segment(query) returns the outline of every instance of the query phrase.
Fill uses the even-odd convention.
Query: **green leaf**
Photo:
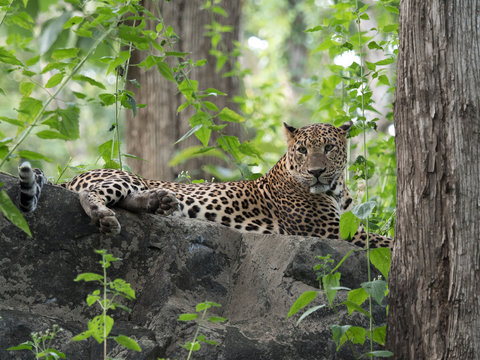
[[[324,29],[324,26],[319,25],[312,28],[308,28],[310,29],[305,30],[305,32],[315,32],[320,31]]]
[[[358,305],[361,305],[368,297],[369,296],[367,292],[362,288],[358,288],[356,289],[350,290],[347,296],[347,299],[352,302]]]
[[[28,225],[25,219],[19,209],[17,208],[8,195],[4,190],[0,190],[0,210],[9,221],[16,226],[22,230],[30,237],[32,237],[32,235]]]
[[[29,97],[33,90],[35,86],[35,84],[31,82],[28,81],[24,81],[20,83],[20,91],[21,95],[25,97]]]
[[[186,99],[192,103],[197,99],[195,98],[198,88],[198,81],[192,80],[186,81],[188,80],[184,80],[179,84],[178,85],[178,90],[184,95]]]
[[[217,106],[213,103],[209,101],[204,101],[202,102],[208,110],[210,110],[218,112],[219,110]]]
[[[27,150],[20,150],[19,152],[18,150],[18,155],[23,158],[30,160],[43,160],[48,162],[52,162],[52,159],[48,158],[48,157],[36,152]]]
[[[226,152],[231,154],[238,161],[240,161],[240,155],[239,151],[240,143],[237,137],[235,136],[230,136],[224,135],[217,139],[217,142],[222,149]]]
[[[31,58],[25,61],[25,63],[27,66],[31,66],[37,63],[40,59],[40,55],[36,55]]]
[[[196,341],[194,342],[187,342],[183,347],[190,351],[194,352],[199,350],[201,347],[200,343]]]
[[[373,280],[373,281],[362,283],[361,285],[363,289],[372,296],[373,299],[380,305],[385,297],[385,293],[386,293],[388,287],[387,283],[383,280]]]
[[[160,74],[165,78],[170,81],[175,82],[175,80],[172,74],[172,72],[169,66],[166,62],[160,61],[158,62],[157,63],[157,68]]]
[[[345,335],[345,340],[344,342],[348,340],[354,344],[359,344],[363,345],[365,341],[366,337],[366,331],[364,328],[356,326],[351,326],[347,331]]]
[[[11,14],[9,14],[8,19],[8,23],[10,24],[14,24],[18,26],[28,30],[32,30],[33,28],[34,23],[35,23],[31,16],[26,12],[22,11],[17,13]]]
[[[210,96],[226,96],[227,94],[221,91],[214,88],[209,88],[204,91],[204,93],[205,95]]]
[[[108,141],[98,146],[98,154],[102,157],[105,162],[112,160],[112,156],[113,156],[118,153],[118,143],[116,142],[113,143],[113,149],[112,146],[112,140],[108,140]]]
[[[75,25],[76,25],[82,22],[83,20],[83,18],[79,16],[73,16],[63,25],[63,29],[68,29]]]
[[[213,12],[222,16],[226,18],[227,16],[228,18],[228,13],[220,6],[214,6],[211,8],[212,12]]]
[[[93,335],[91,331],[86,331],[77,335],[72,338],[73,341],[81,341],[86,339]]]
[[[307,317],[314,312],[320,309],[325,307],[327,305],[323,304],[321,305],[320,305],[313,307],[309,309],[301,315],[299,319],[297,320],[296,324],[298,325]]]
[[[73,95],[79,99],[84,99],[88,96],[86,94],[74,91],[72,91]]]
[[[136,117],[137,111],[137,106],[135,98],[131,95],[127,93],[124,97],[123,95],[121,99],[122,106],[123,106],[126,108],[132,109],[134,119]]]
[[[102,281],[103,279],[103,275],[98,274],[94,273],[81,273],[83,274],[79,274],[74,280],[75,281],[84,281],[88,282],[93,281]]]
[[[218,113],[218,117],[223,121],[240,123],[245,121],[245,118],[227,107],[225,107]]]
[[[195,67],[200,67],[204,66],[207,62],[207,60],[205,59],[201,59],[197,61],[194,64]]]
[[[393,58],[388,58],[375,62],[375,65],[388,65],[394,63],[395,59]]]
[[[6,63],[7,64],[14,65],[23,66],[22,62],[16,58],[14,54],[11,52],[7,51],[4,47],[0,47],[0,62]]]
[[[166,54],[164,55],[168,56],[172,56],[176,57],[183,58],[191,53],[187,52],[180,52],[172,51],[168,51],[164,53]]]
[[[368,218],[375,207],[377,202],[373,201],[369,201],[364,203],[354,206],[351,211],[357,218],[364,220]]]
[[[66,357],[64,353],[52,348],[48,348],[41,352],[36,355],[38,359],[46,358],[47,359],[65,359]]]
[[[46,124],[53,128],[57,130],[63,135],[72,140],[79,138],[79,116],[80,111],[78,107],[74,106],[70,106],[65,109],[57,109],[57,113],[60,118],[54,117],[48,120],[52,121],[44,121],[43,124]]]
[[[55,69],[56,70],[62,71],[66,68],[67,68],[69,64],[62,62],[53,62],[49,63],[43,68],[41,72],[42,74]]]
[[[56,131],[52,130],[44,130],[37,132],[35,135],[40,138],[43,139],[57,139],[68,140],[68,137]]]
[[[337,346],[337,350],[339,349],[341,345],[345,342],[346,337],[345,335],[349,328],[351,328],[351,325],[346,325],[342,326],[336,325],[330,325],[330,328],[332,332],[332,341],[333,339]]]
[[[357,231],[359,226],[361,222],[361,220],[354,215],[351,211],[347,211],[340,216],[340,234],[343,240],[351,240],[354,236]]]
[[[390,249],[386,248],[376,248],[370,250],[370,260],[373,265],[378,269],[388,282],[388,278],[391,262],[391,253]]]
[[[289,312],[287,315],[287,319],[312,302],[316,297],[318,292],[316,291],[307,291],[300,295],[299,297],[294,303],[291,307]]]
[[[390,86],[390,82],[387,76],[385,75],[380,75],[378,78],[378,82],[383,85]]]
[[[0,121],[3,121],[11,124],[16,126],[23,127],[24,125],[25,124],[21,121],[16,119],[9,118],[4,116],[0,116]]]
[[[7,348],[7,351],[26,350],[32,350],[32,344],[30,342],[26,342],[24,343],[23,343],[13,347]]]
[[[340,285],[340,281],[341,273],[337,272],[335,273],[330,273],[326,275],[322,276],[322,284],[328,301],[331,307],[332,305],[333,307],[333,301],[338,290],[337,289]]]
[[[212,307],[221,307],[221,305],[215,302],[209,301],[205,301],[207,302],[203,302],[196,305],[196,312],[200,312],[208,309]]]
[[[34,120],[34,118],[38,115],[41,110],[43,106],[42,102],[34,98],[30,97],[23,97],[21,100],[19,109],[18,110],[19,114],[18,115],[18,119],[24,123],[29,123]]]
[[[200,110],[189,119],[190,126],[191,124],[192,128],[197,128],[194,132],[195,136],[201,141],[203,146],[207,147],[210,139],[211,133],[211,127],[213,124],[211,119],[208,114],[201,111]],[[196,127],[201,126],[198,128]]]
[[[99,94],[99,97],[103,106],[107,106],[111,105],[115,103],[115,95],[108,93],[101,93],[103,94]]]
[[[100,300],[100,296],[96,295],[88,295],[86,301],[88,306],[92,306],[94,304],[99,300]]]
[[[119,344],[126,348],[135,351],[140,352],[142,351],[140,347],[136,341],[127,336],[123,335],[120,335],[113,338]]]
[[[116,279],[110,284],[111,288],[124,295],[128,299],[135,299],[135,292],[131,287],[129,283],[122,279]]]
[[[61,83],[62,80],[64,76],[64,74],[60,72],[55,74],[47,81],[47,82],[45,85],[46,88],[50,88],[56,86]]]
[[[390,12],[394,13],[395,14],[399,14],[399,9],[397,7],[389,5],[385,5],[385,9],[386,9]]]
[[[77,81],[88,82],[90,85],[98,87],[104,90],[106,90],[105,86],[101,83],[87,76],[78,74],[80,75],[74,75],[72,78],[72,79]]]
[[[179,321],[189,321],[196,320],[198,318],[198,314],[181,314],[178,318]]]
[[[109,334],[113,326],[114,322],[113,318],[107,315],[104,317],[103,315],[99,315],[88,321],[88,331],[90,331],[92,337],[96,339],[98,343],[102,343],[105,339],[104,334],[108,337]],[[105,333],[103,332],[105,328]],[[105,318],[105,323],[104,321]]]
[[[52,55],[52,59],[59,60],[61,60],[67,58],[71,58],[76,57],[80,49],[78,48],[65,48],[61,49],[57,49],[53,51]]]
[[[386,335],[386,325],[375,328],[373,331],[373,335],[371,337],[369,332],[368,335],[368,336],[372,338],[373,341],[383,346],[385,345]]]
[[[211,345],[217,346],[219,344],[215,341],[211,340],[207,340],[205,336],[205,335],[201,334],[203,335],[199,335],[197,339],[198,339],[199,342],[201,342]]]
[[[227,319],[223,317],[214,316],[210,316],[208,320],[209,322],[214,323],[219,323],[227,321]]]
[[[176,144],[184,140],[189,137],[201,128],[202,128],[203,125],[202,124],[198,124],[193,127],[179,139],[174,143]]]
[[[372,41],[368,43],[368,48],[372,50],[373,49],[379,50],[383,50],[384,49],[375,42],[376,41]]]
[[[350,315],[355,311],[356,311],[364,315],[369,318],[371,318],[371,314],[367,311],[365,310],[359,305],[347,300],[347,301],[342,302],[343,305],[347,306],[348,311],[348,315]],[[367,296],[368,298],[368,293]]]

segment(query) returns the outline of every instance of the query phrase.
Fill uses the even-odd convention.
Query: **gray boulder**
[[[48,185],[44,188],[37,210],[25,216],[34,236],[30,238],[0,215],[0,359],[34,359],[28,351],[6,351],[7,348],[28,340],[30,332],[46,330],[56,324],[64,328],[53,345],[73,360],[103,359],[102,346],[91,339],[80,342],[70,341],[73,336],[87,329],[88,320],[99,313],[99,308],[86,306],[85,297],[98,285],[73,281],[80,272],[100,272],[99,257],[93,249],[104,249],[123,260],[114,264],[108,270],[108,277],[125,279],[136,292],[136,300],[124,304],[133,310],[129,313],[119,310],[109,313],[115,320],[112,335],[122,334],[135,338],[143,350],[139,353],[127,350],[109,341],[109,356],[120,359],[186,359],[187,351],[179,346],[192,340],[196,327],[194,323],[177,321],[179,314],[195,312],[195,304],[209,300],[223,305],[208,313],[228,318],[224,324],[205,324],[201,331],[208,339],[218,341],[218,346],[205,345],[193,355],[193,359],[298,359],[353,359],[350,347],[344,346],[336,353],[329,325],[338,323],[339,318],[347,324],[367,326],[367,319],[360,315],[347,316],[346,311],[339,306],[338,314],[327,308],[320,309],[296,327],[296,318],[285,320],[290,307],[302,292],[319,287],[313,268],[316,255],[330,254],[337,262],[353,247],[345,242],[293,236],[242,234],[216,224],[190,219],[133,214],[120,209],[115,210],[122,225],[122,232],[113,238],[102,235],[83,212],[76,194],[59,187]],[[343,286],[357,288],[366,278],[366,263],[362,252],[356,252],[340,268]],[[18,179],[0,172],[0,181],[14,202],[18,197]],[[375,307],[375,321],[383,324],[385,311],[383,307]],[[314,305],[326,303],[325,296],[319,295]],[[345,298],[346,293],[339,293],[339,299]],[[357,347],[359,353],[366,351]]]

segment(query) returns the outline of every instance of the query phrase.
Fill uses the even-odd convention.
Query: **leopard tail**
[[[47,179],[43,172],[39,169],[32,169],[32,168],[29,162],[23,162],[19,167],[20,191],[20,196],[19,207],[22,211],[27,212],[31,212],[35,210],[40,196],[43,185],[47,183]]]

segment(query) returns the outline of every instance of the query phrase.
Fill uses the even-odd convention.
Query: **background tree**
[[[129,71],[129,78],[134,79],[141,85],[140,89],[131,85],[130,90],[135,92],[136,102],[148,105],[139,111],[135,118],[129,112],[126,132],[127,152],[147,161],[130,161],[133,170],[148,178],[174,180],[181,170],[187,170],[195,177],[211,177],[199,171],[204,164],[226,164],[221,159],[209,157],[198,157],[178,166],[170,167],[169,163],[176,152],[201,143],[195,137],[191,137],[174,145],[171,145],[191,129],[189,120],[193,113],[188,109],[178,113],[177,109],[186,101],[180,93],[174,83],[161,76],[155,67],[147,70],[133,66]],[[230,109],[235,106],[232,101],[234,95],[239,93],[239,79],[234,76],[222,76],[227,72],[231,72],[235,65],[235,59],[232,55],[235,50],[235,43],[239,38],[241,7],[242,1],[213,2],[202,0],[168,1],[145,1],[144,6],[153,13],[159,12],[163,18],[165,27],[171,26],[179,37],[171,36],[173,48],[169,51],[184,52],[195,61],[207,59],[205,66],[193,68],[188,77],[198,81],[203,88],[215,88],[229,95],[216,97],[214,103],[220,109],[227,105]],[[144,60],[145,54],[139,51],[132,52],[131,64],[137,64]],[[225,133],[240,136],[241,126],[230,123]],[[177,59],[169,64],[174,67],[178,65]],[[149,23],[152,29],[158,24]],[[212,141],[216,140],[213,134]]]
[[[396,359],[476,359],[480,351],[480,305],[478,298],[480,291],[480,213],[479,209],[480,189],[480,69],[479,60],[480,52],[478,18],[480,5],[477,1],[464,2],[455,0],[420,2],[412,0],[405,0],[400,2],[400,48],[398,61],[395,118],[398,181],[397,216],[394,253],[390,281],[390,307],[387,330],[387,349],[394,351]]]

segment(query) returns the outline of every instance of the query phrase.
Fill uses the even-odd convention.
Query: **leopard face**
[[[346,147],[347,141],[346,139],[348,131],[352,123],[350,122],[337,128],[329,124],[317,124],[296,129],[284,123],[284,130],[288,140],[288,150],[286,156],[286,169],[295,180],[307,189],[313,194],[325,193],[330,190],[334,189],[337,179],[342,176],[344,170],[346,165],[347,157]]]

